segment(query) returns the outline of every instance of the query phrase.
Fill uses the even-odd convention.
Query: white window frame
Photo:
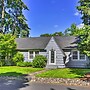
[[[32,60],[33,60],[34,56],[34,52],[33,54],[33,58],[31,59],[30,56],[30,51],[28,51],[28,60]],[[33,52],[33,51],[32,50],[32,52]]]
[[[80,50],[79,52],[79,59],[82,60],[86,60],[87,58],[85,54],[85,59],[80,59]]]
[[[49,51],[49,65],[56,65],[56,51],[54,51],[54,63],[51,63],[51,51]]]
[[[87,58],[85,54],[85,59],[80,59],[80,51],[76,50],[72,50],[71,52],[72,56],[71,59],[74,61],[86,61],[86,57]],[[78,55],[78,59],[73,59],[73,52],[76,51],[77,51]]]
[[[79,54],[77,50],[73,50],[72,53],[72,60],[78,60],[79,56]],[[76,51],[77,53],[77,59],[73,59],[73,52]]]
[[[34,51],[34,58],[38,54],[35,54],[35,52],[37,52],[38,51],[39,52],[39,50]],[[38,53],[39,54],[39,53]]]
[[[36,51],[30,50],[28,52],[28,60],[33,60],[35,57],[35,52],[38,51],[39,53],[39,50],[34,50]],[[30,51],[34,52],[33,53],[33,59],[30,58]]]

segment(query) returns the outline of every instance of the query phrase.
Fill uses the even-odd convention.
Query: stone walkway
[[[29,75],[25,77],[31,82],[35,82],[37,77],[35,75],[45,72],[47,70],[42,70],[40,71],[28,74]]]
[[[42,83],[47,83],[60,84],[70,85],[79,86],[90,86],[90,81],[84,80],[83,82],[83,80],[78,78],[74,79],[70,79],[58,78],[47,78],[35,77],[36,74],[39,74],[45,72],[47,70],[43,70],[41,71],[35,72],[30,74],[27,76],[25,77],[31,82],[35,82],[39,83],[37,82]]]

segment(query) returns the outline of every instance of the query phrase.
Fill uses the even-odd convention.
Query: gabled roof
[[[77,46],[77,37],[71,36],[57,36],[55,37],[54,37],[56,42],[61,49],[70,49],[78,47]]]
[[[34,49],[45,49],[46,46],[51,38],[52,37],[31,37],[29,38],[17,38],[16,41],[17,45],[17,49],[21,50]]]
[[[18,38],[16,39],[17,47],[18,50],[22,50],[35,49],[45,49],[51,38],[52,37],[32,37],[28,38]],[[54,37],[54,38],[58,46],[62,49],[69,49],[76,48],[77,47],[76,40],[77,42],[77,38],[73,36],[58,36]]]

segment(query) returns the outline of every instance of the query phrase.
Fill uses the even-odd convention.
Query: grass
[[[41,77],[54,78],[79,78],[83,77],[86,73],[90,72],[90,69],[74,69],[66,68],[64,69],[59,69],[51,70],[47,70],[46,72],[36,75],[37,77]]]
[[[16,76],[16,77],[18,76],[22,76],[26,74],[32,73],[37,71],[44,70],[41,68],[36,68],[26,67],[22,67],[12,66],[9,66],[5,67],[0,67],[0,76]]]

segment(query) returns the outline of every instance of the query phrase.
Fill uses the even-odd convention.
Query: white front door
[[[49,51],[49,64],[54,65],[56,64],[56,51],[52,49],[52,50]]]

